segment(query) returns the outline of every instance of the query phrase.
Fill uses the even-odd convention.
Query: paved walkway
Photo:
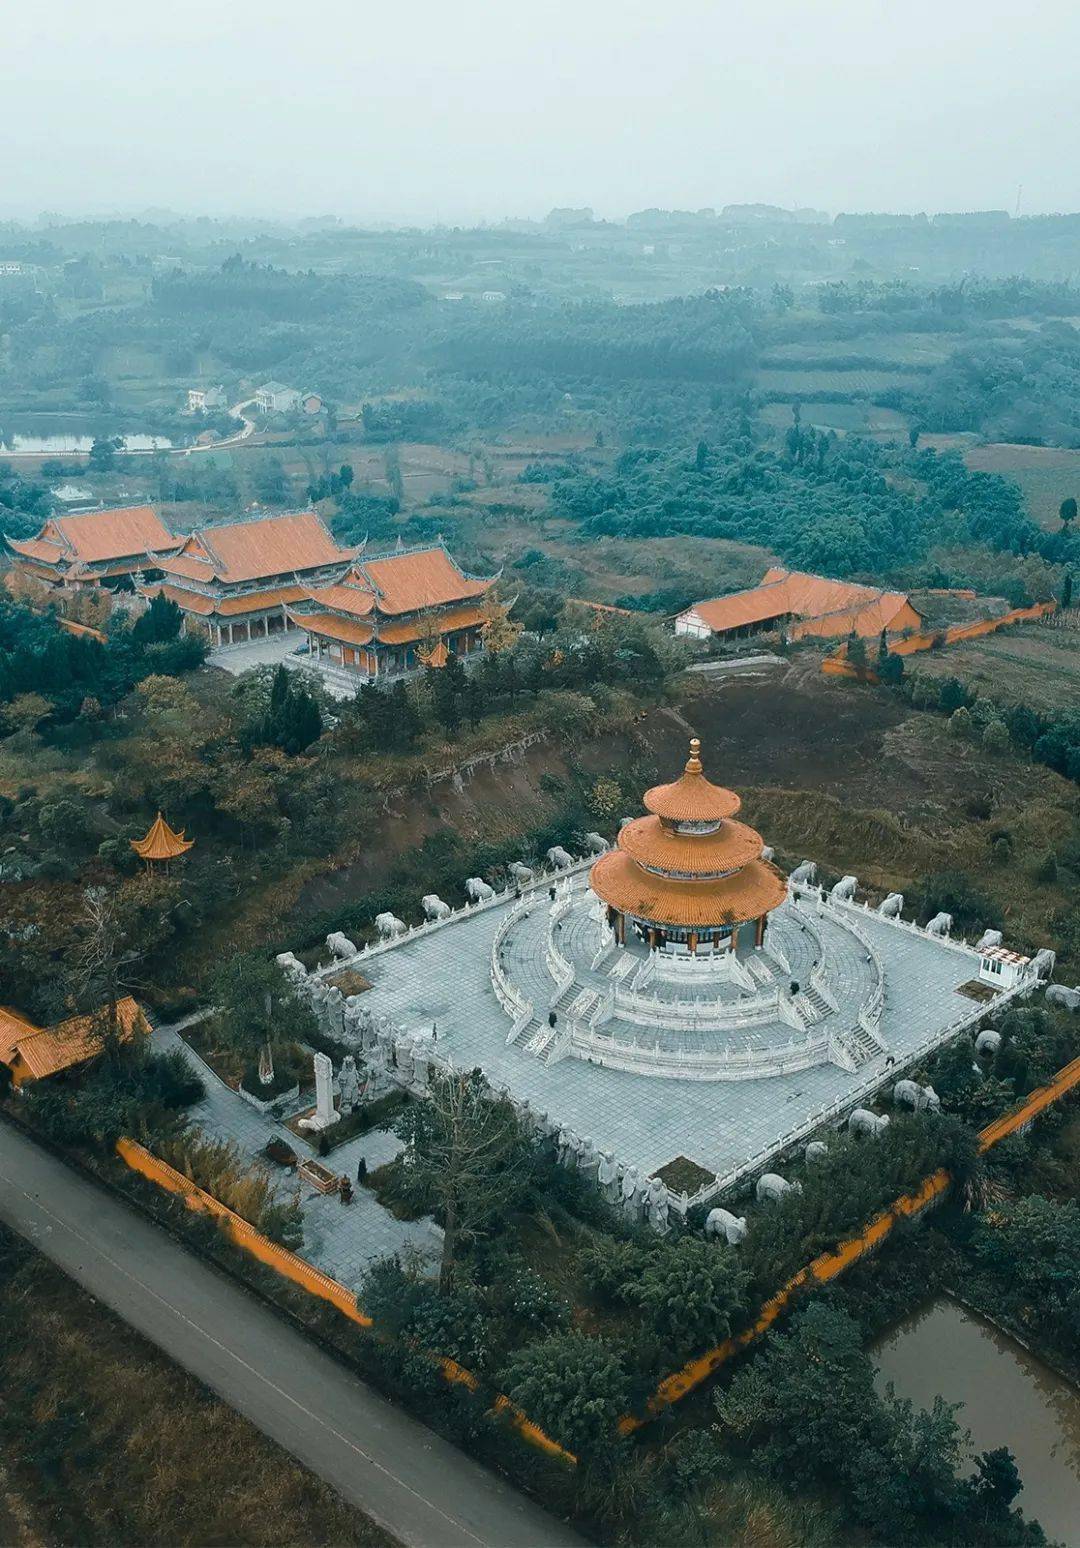
[[[570,1548],[583,1540],[461,1452],[367,1388],[342,1365],[239,1286],[191,1254],[132,1209],[62,1163],[0,1119],[0,1219],[27,1239],[88,1291],[410,1548]]]
[[[378,1203],[372,1191],[355,1185],[352,1204],[344,1207],[336,1195],[322,1196],[306,1183],[300,1183],[305,1238],[299,1253],[338,1281],[354,1288],[371,1262],[407,1248],[433,1262],[441,1255],[442,1232],[429,1216],[417,1221],[400,1221]],[[180,1035],[187,1021],[155,1029],[152,1044],[162,1052],[178,1050],[203,1079],[207,1095],[189,1110],[191,1121],[216,1138],[228,1140],[256,1164],[263,1165],[260,1155],[271,1136],[285,1140],[302,1159],[317,1155],[316,1147],[280,1123],[247,1104],[206,1065]],[[359,1160],[365,1158],[369,1172],[391,1160],[403,1147],[395,1135],[384,1130],[373,1130],[336,1146],[325,1160],[337,1173],[355,1179]],[[283,1194],[297,1187],[296,1178],[286,1175],[281,1184]],[[281,1176],[277,1168],[267,1167],[272,1176]]]

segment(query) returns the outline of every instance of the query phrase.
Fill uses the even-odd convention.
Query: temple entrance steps
[[[833,1009],[821,994],[812,986],[807,986],[801,993],[800,998],[804,1005],[811,1010],[813,1023],[819,1022],[833,1013]]]
[[[745,957],[744,964],[748,971],[757,984],[770,987],[774,987],[776,980],[776,976],[758,955]]]
[[[601,1003],[600,994],[587,987],[583,987],[568,1005],[567,1013],[572,1017],[583,1022],[589,1022]]]
[[[857,1021],[850,1031],[852,1053],[855,1060],[855,1067],[859,1068],[885,1051],[886,1047],[876,1035],[866,1029]]]

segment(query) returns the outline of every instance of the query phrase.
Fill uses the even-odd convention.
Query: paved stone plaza
[[[442,1232],[431,1219],[400,1221],[382,1207],[368,1189],[354,1183],[353,1201],[343,1206],[336,1195],[319,1195],[308,1183],[299,1183],[305,1234],[301,1255],[345,1285],[355,1286],[370,1263],[391,1253],[411,1250],[434,1262],[441,1253]],[[298,1180],[267,1163],[259,1154],[273,1136],[285,1140],[302,1160],[318,1155],[314,1146],[275,1120],[247,1104],[209,1068],[180,1036],[180,1027],[159,1027],[153,1034],[154,1045],[163,1052],[178,1049],[204,1081],[206,1096],[189,1110],[191,1121],[212,1136],[233,1142],[241,1153],[278,1180],[282,1195],[294,1191]],[[375,1129],[335,1147],[324,1164],[355,1180],[358,1162],[363,1156],[370,1171],[394,1158],[403,1147],[395,1135]]]
[[[646,1174],[683,1155],[728,1182],[813,1125],[865,1099],[967,1018],[987,1009],[958,991],[979,973],[977,952],[856,906],[816,906],[816,897],[782,903],[769,925],[793,975],[804,975],[825,956],[837,1028],[850,1026],[878,972],[881,990],[875,1037],[848,1069],[827,1059],[794,1072],[739,1078],[682,1078],[601,1066],[585,1054],[545,1061],[541,1038],[515,1035],[515,1023],[496,995],[491,974],[493,944],[508,977],[546,1010],[552,986],[544,955],[550,914],[546,887],[530,911],[508,900],[362,958],[372,988],[360,998],[366,1011],[387,1015],[401,1032],[428,1036],[437,1032],[437,1053],[462,1068],[480,1066],[493,1083]],[[767,1051],[771,1040],[796,1038],[790,1025],[761,1025],[740,1033],[740,1048]],[[678,1033],[655,1027],[649,1038],[678,1052],[699,1049],[709,1034],[689,1027]],[[572,933],[587,928],[578,907],[566,914],[564,951],[574,953]],[[588,906],[583,876],[571,883],[578,903]],[[548,1019],[542,1011],[536,1019],[542,1031]],[[587,956],[592,940],[576,955]]]

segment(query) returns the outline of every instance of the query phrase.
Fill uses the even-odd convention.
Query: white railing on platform
[[[696,1081],[728,1081],[794,1073],[827,1061],[829,1054],[828,1036],[798,1039],[760,1049],[725,1049],[698,1053],[616,1041],[577,1024],[573,1030],[573,1052],[585,1061],[628,1072]]]
[[[508,886],[489,898],[473,903],[466,903],[442,918],[424,921],[409,928],[403,934],[367,944],[353,956],[335,960],[315,970],[315,976],[323,978],[434,932],[463,922],[480,914],[518,900],[525,902],[538,901],[541,892],[590,868],[595,861],[595,856],[589,856],[565,868],[538,871],[533,881],[521,886]]]

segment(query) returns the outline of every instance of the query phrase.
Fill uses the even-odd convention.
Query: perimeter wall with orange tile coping
[[[761,1309],[755,1323],[663,1379],[641,1415],[624,1415],[617,1426],[624,1436],[636,1432],[693,1391],[733,1356],[766,1333],[802,1289],[829,1283],[882,1244],[898,1222],[921,1213],[945,1195],[952,1180],[947,1170],[939,1170],[872,1220],[858,1236],[821,1255],[793,1276]],[[235,1244],[310,1293],[334,1305],[347,1318],[369,1330],[373,1321],[358,1310],[354,1294],[295,1254],[266,1238],[247,1222],[137,1142],[122,1137],[115,1151],[130,1168],[183,1199],[189,1208],[215,1215]],[[1080,1057],[1063,1068],[1049,1084],[1032,1092],[1023,1103],[979,1132],[978,1147],[980,1155],[1027,1124],[1057,1100],[1080,1085]],[[508,1414],[513,1427],[525,1440],[548,1455],[576,1465],[577,1457],[554,1441],[501,1393],[494,1398],[493,1411]],[[447,1357],[435,1357],[446,1381],[477,1390],[480,1384],[474,1374]]]
[[[802,1288],[830,1282],[880,1245],[900,1221],[918,1214],[942,1198],[951,1183],[951,1175],[943,1169],[927,1178],[918,1189],[897,1199],[891,1207],[874,1218],[857,1238],[841,1243],[835,1251],[823,1253],[789,1280],[763,1307],[753,1325],[692,1361],[660,1383],[641,1416],[625,1415],[618,1426],[623,1434],[633,1433],[690,1393],[736,1353],[764,1334]],[[1049,1084],[1032,1092],[1023,1103],[979,1132],[978,1147],[980,1155],[1027,1124],[1066,1093],[1080,1086],[1080,1057],[1063,1068]]]
[[[944,630],[922,632],[901,638],[890,644],[889,649],[892,654],[904,657],[928,650],[937,645],[948,645],[990,634],[1013,624],[1029,621],[1037,621],[1054,613],[1057,608],[1057,602],[1049,601],[1024,608],[1016,608],[998,618],[978,620],[972,623],[952,626]],[[874,682],[879,680],[872,667],[858,668],[847,659],[847,647],[846,642],[823,660],[821,669],[824,674]]]
[[[249,1223],[173,1167],[158,1158],[138,1142],[127,1138],[118,1139],[115,1152],[128,1167],[167,1191],[181,1197],[188,1209],[213,1215],[234,1244],[314,1296],[328,1302],[351,1321],[368,1330],[374,1327],[373,1321],[359,1310],[354,1293],[286,1248],[270,1240]],[[522,1438],[546,1454],[574,1464],[578,1458],[555,1442],[502,1394],[497,1394],[492,1404],[495,1412],[508,1415],[510,1423]],[[477,1391],[480,1384],[474,1374],[447,1357],[435,1357],[445,1380]]]

